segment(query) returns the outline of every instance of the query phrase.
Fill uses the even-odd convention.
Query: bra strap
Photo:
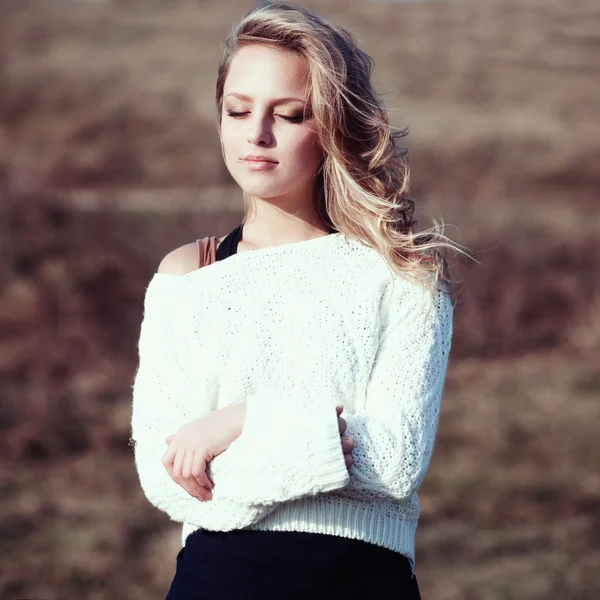
[[[216,255],[218,240],[219,239],[214,236],[196,239],[198,248],[199,268],[214,263],[216,260]]]

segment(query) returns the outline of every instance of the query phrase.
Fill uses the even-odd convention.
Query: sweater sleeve
[[[166,450],[165,437],[199,415],[187,413],[185,407],[193,404],[193,390],[182,331],[185,311],[172,285],[151,286],[146,295],[139,344],[139,363],[133,385],[132,432],[136,467],[142,489],[151,504],[165,512],[175,521],[189,523],[197,527],[225,531],[250,525],[273,511],[280,502],[341,487],[350,480],[344,460],[334,407],[311,406],[284,412],[275,389],[251,395],[245,399],[247,404],[246,419],[242,434],[229,448],[210,462],[206,471],[214,483],[212,500],[203,502],[192,497],[170,477],[162,463],[162,456]]]
[[[352,414],[342,414],[347,422],[346,434],[352,436],[355,442],[349,484],[338,494],[358,498],[387,498],[404,499],[417,490],[425,476],[432,454],[451,343],[453,306],[449,295],[438,290],[431,305],[429,293],[414,285],[409,291],[392,298],[390,315],[383,327],[378,350],[367,385],[364,407]]]
[[[177,352],[183,342],[178,330],[179,320],[172,317],[181,309],[175,281],[164,282],[165,275],[150,282],[144,302],[144,316],[141,325],[139,343],[139,361],[133,384],[131,434],[134,449],[135,465],[143,492],[152,505],[168,514],[172,521],[191,524],[198,527],[225,531],[250,525],[274,509],[259,503],[251,504],[227,498],[205,502],[197,500],[171,479],[162,462],[162,457],[167,448],[165,438],[176,431],[180,426],[199,416],[189,414],[186,409],[194,395],[190,378],[187,374],[185,353]]]
[[[234,498],[247,503],[259,502],[267,505],[340,489],[348,483],[349,475],[344,459],[335,406],[326,406],[322,401],[313,403],[285,401],[275,388],[263,389],[247,398],[246,418],[241,436],[232,443],[227,450],[213,459],[209,467],[209,474],[214,483],[213,498]]]

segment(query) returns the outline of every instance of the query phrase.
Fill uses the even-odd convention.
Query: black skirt
[[[176,572],[165,600],[330,600],[333,596],[347,600],[375,600],[391,598],[395,600],[421,600],[417,580],[412,573],[408,558],[398,553],[370,543],[331,535],[299,532],[246,530],[235,530],[228,532],[197,530],[188,536],[186,543],[177,556]]]

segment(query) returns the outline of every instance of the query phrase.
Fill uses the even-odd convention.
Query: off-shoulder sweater
[[[379,253],[341,232],[326,236],[239,253],[179,277],[156,272],[147,287],[139,341],[139,362],[133,385],[131,433],[134,442],[135,464],[142,489],[151,504],[182,524],[182,543],[196,529],[227,531],[239,528],[323,533],[370,542],[406,555],[415,569],[414,540],[420,509],[417,491],[426,473],[432,454],[451,343],[453,304],[445,290],[437,289],[432,304],[430,292],[416,282],[392,272]],[[166,448],[165,438],[184,424],[217,409],[241,402],[247,405],[242,435],[208,464],[207,473],[214,483],[212,501],[198,501],[171,479],[161,461]],[[348,434],[354,439],[353,464],[349,471],[345,465],[335,406],[343,404]]]

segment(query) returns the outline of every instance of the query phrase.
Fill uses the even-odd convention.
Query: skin
[[[221,120],[221,140],[226,166],[237,183],[252,198],[252,210],[246,221],[237,252],[307,240],[329,234],[314,212],[314,192],[313,179],[318,170],[322,155],[312,124],[307,86],[308,74],[306,65],[301,57],[260,45],[253,45],[241,49],[234,57],[225,83],[223,109]],[[245,420],[246,403],[217,410],[206,416],[186,424],[165,440],[167,448],[163,456],[163,465],[173,480],[199,500],[211,500],[213,483],[206,474],[206,467],[210,460],[225,450],[241,434]],[[165,257],[158,268],[159,273],[181,275],[197,269],[197,248],[194,242],[175,250]],[[354,442],[351,436],[345,435],[346,421],[341,417],[342,407],[336,407],[336,413],[346,467],[351,468]],[[263,171],[252,170],[241,159],[248,155],[264,155],[278,162],[274,168]],[[305,106],[308,118],[302,119]],[[280,98],[293,99],[280,102]]]
[[[252,208],[244,226],[238,252],[310,239],[329,234],[328,230],[319,220],[314,211],[314,189],[313,178],[318,171],[322,153],[313,127],[308,86],[308,71],[305,61],[297,55],[262,45],[251,45],[241,49],[232,60],[224,88],[223,108],[221,118],[221,140],[226,166],[237,183],[252,199]],[[264,171],[254,171],[241,159],[248,155],[265,155],[278,162],[275,168]],[[304,120],[303,113],[305,106],[308,112]],[[292,98],[296,100],[278,101]]]

